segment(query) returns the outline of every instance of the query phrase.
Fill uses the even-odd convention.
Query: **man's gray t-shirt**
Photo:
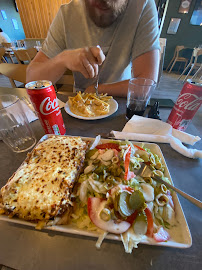
[[[46,39],[43,44],[42,51],[47,57],[52,58],[66,49],[74,49],[99,45],[102,49],[106,57],[106,58],[99,70],[99,83],[111,83],[128,79],[131,77],[131,61],[142,54],[155,49],[159,49],[158,23],[156,7],[154,1],[155,0],[128,0],[128,4],[124,13],[110,26],[106,28],[102,28],[98,27],[92,22],[87,13],[84,0],[73,0],[68,4],[62,5],[51,25]],[[75,86],[76,89],[84,89],[94,83],[95,79],[86,79],[80,72],[74,72]]]

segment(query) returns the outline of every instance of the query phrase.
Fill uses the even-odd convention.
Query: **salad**
[[[148,149],[144,147],[140,147],[128,141],[111,141],[108,143],[101,143],[97,138],[86,155],[83,170],[75,187],[73,195],[74,199],[73,211],[71,216],[71,220],[78,228],[99,232],[99,237],[96,246],[99,248],[105,236],[109,233],[120,235],[122,241],[126,252],[131,253],[133,248],[137,248],[138,243],[146,237],[151,238],[158,242],[164,242],[170,239],[169,230],[176,222],[173,202],[171,192],[164,184],[160,184],[150,177],[143,178],[138,175],[138,171],[143,163],[148,164],[155,174],[162,177],[162,179],[169,182],[169,179],[164,176],[164,166],[159,156],[153,153]]]

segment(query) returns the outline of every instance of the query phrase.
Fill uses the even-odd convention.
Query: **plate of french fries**
[[[75,96],[69,97],[69,98],[64,108],[67,113],[73,117],[80,119],[87,120],[95,120],[105,118],[111,115],[116,112],[118,108],[118,104],[116,100],[114,100],[112,96],[108,96],[107,94],[101,94],[98,96],[94,93],[84,93],[78,92]]]

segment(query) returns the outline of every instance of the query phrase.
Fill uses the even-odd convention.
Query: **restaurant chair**
[[[31,60],[35,57],[38,52],[38,50],[36,48],[32,47],[30,48],[28,48],[27,51],[31,59]]]
[[[17,40],[17,44],[18,48],[25,48],[25,41],[23,40]]]
[[[5,48],[10,49],[12,47],[12,43],[10,43],[2,42],[2,46]]]
[[[18,63],[24,64],[28,63],[27,64],[31,62],[32,59],[36,56],[37,52],[38,51],[34,48],[31,48],[27,49],[23,49],[13,50],[14,54],[16,57],[18,61]]]
[[[199,81],[200,80],[202,79],[202,64],[201,62],[200,66],[191,78],[191,79],[195,79],[195,78],[199,77]],[[199,76],[198,77],[198,75],[199,75]]]
[[[9,78],[10,82],[12,87],[17,88],[16,82],[14,81],[23,82],[23,88],[25,83],[26,85],[26,73],[27,65],[19,64],[1,63],[0,66],[0,73],[5,76]]]
[[[14,53],[12,49],[12,43],[6,43],[2,42],[2,45],[5,49],[6,50],[5,57],[9,57],[12,63],[15,63],[14,58],[13,60],[14,54]]]
[[[54,86],[56,90],[57,93],[65,95],[68,95],[69,92],[74,92],[74,79],[73,74],[71,70],[66,70],[66,71],[63,75],[56,83]]]
[[[0,48],[0,63],[7,63],[7,62],[4,56],[5,56],[6,52],[5,48]]]
[[[194,49],[192,55],[191,59],[185,70],[184,70],[178,79],[179,80],[182,76],[183,75],[184,75],[187,70],[188,72],[183,81],[183,82],[187,80],[188,77],[194,69],[200,70],[201,65],[202,61],[202,56],[200,59],[200,57],[202,54],[202,49]],[[192,76],[193,77],[195,74]],[[189,72],[188,70],[189,68]]]
[[[188,60],[187,58],[180,56],[180,52],[183,52],[181,51],[187,48],[184,46],[176,46],[173,58],[172,59],[167,67],[166,72],[167,70],[169,74],[170,73],[177,62],[182,62],[180,63],[184,62],[185,63],[185,67],[187,66]],[[169,72],[168,70],[169,68]]]

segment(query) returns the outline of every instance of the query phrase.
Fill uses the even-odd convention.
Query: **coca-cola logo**
[[[48,97],[46,98],[41,102],[40,107],[40,109],[39,107],[41,113],[44,115],[48,115],[54,112],[54,111],[58,111],[59,109],[59,107],[58,102],[56,97],[52,102],[50,98],[51,97]]]
[[[191,110],[189,111],[197,110],[199,106],[200,106],[202,101],[202,97],[197,97],[199,96],[189,93],[184,93],[186,94],[182,94],[179,96],[177,101],[176,104],[179,108],[184,108],[186,110]]]

